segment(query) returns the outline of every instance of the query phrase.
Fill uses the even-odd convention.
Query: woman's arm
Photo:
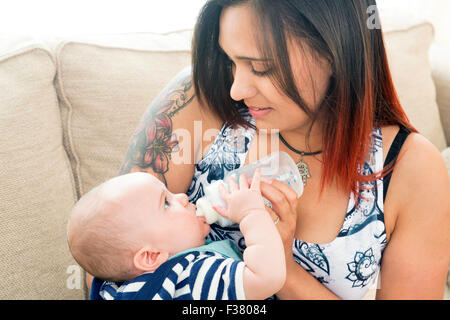
[[[385,204],[392,211],[385,212],[385,216],[397,211],[397,216],[393,230],[383,255],[380,277],[381,282],[377,295],[377,299],[443,299],[447,273],[450,257],[450,184],[446,168],[438,150],[422,136],[413,133],[407,140],[400,154],[399,159],[393,173]]]
[[[128,149],[120,170],[120,174],[124,174],[137,171],[143,171],[154,175],[164,183],[171,192],[178,193],[186,192],[192,180],[194,165],[195,146],[200,142],[194,140],[194,121],[202,121],[201,116],[197,113],[199,106],[192,87],[190,68],[186,68],[177,75],[171,81],[154,100],[146,110],[130,140]]]

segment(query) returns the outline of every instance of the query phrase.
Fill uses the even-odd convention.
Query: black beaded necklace
[[[306,179],[311,178],[311,174],[310,174],[308,165],[304,162],[303,161],[303,157],[306,156],[310,156],[317,155],[323,152],[321,150],[314,152],[310,152],[310,153],[302,151],[297,150],[287,143],[285,139],[282,137],[281,133],[278,133],[279,137],[283,144],[287,147],[292,151],[300,155],[301,155],[301,157],[300,161],[296,163],[297,166],[302,177],[303,185],[306,186]]]

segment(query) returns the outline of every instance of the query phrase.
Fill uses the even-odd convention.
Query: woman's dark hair
[[[193,83],[197,97],[216,113],[223,121],[233,125],[251,126],[239,113],[238,108],[244,105],[242,101],[233,101],[230,94],[233,76],[228,66],[228,57],[219,49],[219,24],[222,11],[231,6],[248,5],[259,25],[255,27],[255,36],[258,41],[260,53],[272,63],[270,76],[273,83],[302,109],[313,121],[320,120],[324,127],[322,191],[325,185],[332,182],[337,177],[342,186],[348,190],[359,192],[359,181],[373,181],[380,177],[380,172],[370,176],[362,176],[359,171],[363,164],[371,142],[370,134],[375,126],[401,125],[413,132],[417,132],[411,125],[399,101],[392,79],[388,63],[381,27],[370,29],[367,22],[369,18],[368,8],[376,5],[376,0],[209,0],[202,9],[195,27],[192,50]],[[296,40],[302,49],[306,45],[313,50],[314,55],[328,61],[332,72],[327,93],[315,111],[310,110],[300,95],[293,74],[287,46],[287,38]],[[382,176],[388,173],[392,168],[383,171]]]

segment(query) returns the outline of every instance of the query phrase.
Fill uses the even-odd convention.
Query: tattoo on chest
[[[178,139],[172,132],[172,118],[192,101],[195,95],[190,90],[192,86],[190,74],[182,76],[177,83],[160,93],[141,119],[130,141],[128,149],[123,163],[118,174],[126,174],[136,167],[140,169],[151,169],[162,178],[167,185],[164,175],[168,170],[168,164],[171,157],[171,153],[174,148],[178,146]]]

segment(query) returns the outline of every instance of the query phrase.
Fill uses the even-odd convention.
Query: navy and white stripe
[[[218,253],[206,251],[194,251],[170,260],[162,265],[154,273],[147,273],[125,283],[103,282],[98,289],[98,296],[105,300],[132,300],[136,299],[167,300],[241,300],[245,299],[243,284],[243,271],[245,266],[244,262],[225,257]]]

